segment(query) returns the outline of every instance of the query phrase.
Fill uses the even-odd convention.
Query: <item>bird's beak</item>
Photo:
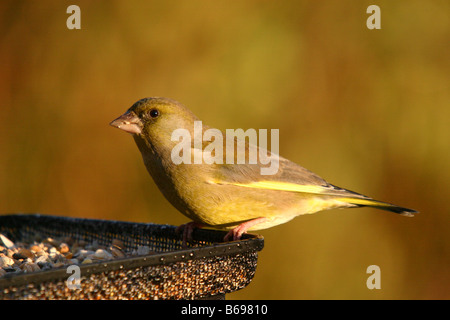
[[[127,111],[126,113],[111,122],[110,125],[112,126],[120,129],[131,134],[140,134],[142,131],[142,123],[138,116],[133,112],[131,111]]]

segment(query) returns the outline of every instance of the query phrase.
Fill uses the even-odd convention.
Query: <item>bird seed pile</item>
[[[9,273],[14,273],[16,274],[55,269],[63,266],[87,264],[102,260],[107,260],[118,259],[133,256],[156,254],[156,252],[152,252],[148,246],[139,246],[135,249],[127,251],[122,241],[118,239],[113,239],[110,245],[106,246],[99,245],[95,240],[91,243],[81,240],[77,241],[70,237],[66,237],[58,239],[48,237],[41,239],[28,242],[19,242],[15,243],[2,234],[0,234],[0,278]]]

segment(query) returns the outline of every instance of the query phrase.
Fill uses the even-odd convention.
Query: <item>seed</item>
[[[62,252],[63,254],[68,252],[69,250],[69,246],[65,243],[61,243],[59,247],[61,249],[59,250],[61,254]]]
[[[7,256],[1,256],[0,259],[0,267],[5,267],[12,266],[14,264],[14,260]]]
[[[41,252],[42,252],[42,248],[38,245],[32,245],[30,248],[30,250],[36,252],[36,253]]]
[[[9,249],[13,249],[15,247],[14,242],[13,242],[7,238],[7,237],[2,234],[0,234],[0,240],[3,242],[4,246],[8,248]]]
[[[114,246],[110,248],[110,250],[113,256],[116,257],[121,258],[125,257],[125,254],[118,248]]]
[[[73,255],[73,253],[69,252],[68,252],[63,256],[67,259],[72,259]]]
[[[54,239],[50,237],[49,237],[42,242],[47,243],[55,247],[57,247],[61,244],[60,243],[59,241]]]
[[[19,253],[14,253],[12,257],[13,259],[18,260],[22,260],[27,259],[27,257]]]
[[[25,272],[30,272],[39,271],[40,269],[40,268],[36,263],[28,262],[20,266],[21,269]]]
[[[99,249],[97,250],[96,251],[94,255],[93,254],[94,259],[111,259],[113,257],[112,254],[103,249]]]
[[[18,252],[19,254],[28,258],[33,258],[34,256],[35,255],[31,252],[32,251],[24,248],[20,248]]]
[[[112,242],[112,246],[114,246],[120,249],[125,249],[125,245],[124,244],[121,240],[117,239],[113,239]]]

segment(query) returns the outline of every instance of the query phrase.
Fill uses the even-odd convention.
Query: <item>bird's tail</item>
[[[339,200],[359,207],[366,206],[393,212],[402,215],[411,217],[415,215],[418,211],[411,209],[406,208],[380,201],[368,198],[369,199],[354,198],[349,197],[345,198],[339,198]]]

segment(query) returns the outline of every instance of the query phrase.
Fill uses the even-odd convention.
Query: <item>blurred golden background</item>
[[[227,299],[450,299],[450,224],[448,204],[450,185],[450,2],[446,1],[247,1],[0,1],[0,214],[22,212],[179,225],[188,221],[163,198],[148,174],[132,137],[107,125],[141,97],[166,96],[182,102],[206,123],[217,128],[280,128],[280,154],[319,174],[333,184],[363,193],[378,199],[419,210],[420,214],[412,219],[373,209],[335,210],[297,218],[286,224],[259,232],[265,237],[265,248],[260,254],[256,276],[247,288],[229,295]],[[375,3],[381,7],[381,30],[368,30],[366,7]],[[66,8],[75,3],[81,8],[81,30],[68,30]],[[368,290],[366,268],[373,263],[381,268],[381,290]]]

